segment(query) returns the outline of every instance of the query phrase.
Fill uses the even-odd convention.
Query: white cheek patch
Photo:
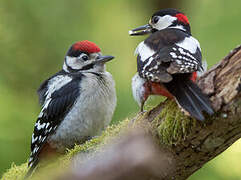
[[[199,42],[197,40],[191,36],[189,37],[187,37],[182,41],[176,44],[178,46],[189,51],[193,54],[195,54],[198,47],[200,50],[201,50]]]
[[[142,62],[143,62],[150,57],[156,52],[150,48],[143,42],[141,42],[137,47],[135,52],[135,56],[137,54],[139,54],[141,58],[140,58]]]
[[[159,30],[165,29],[166,28],[173,24],[174,21],[178,19],[177,18],[169,15],[165,15],[165,16],[159,18],[159,21],[157,23],[153,24],[153,27]]]
[[[79,61],[76,57],[72,57],[66,56],[66,62],[67,66],[71,67],[73,69],[81,69],[82,67],[82,63],[81,65],[80,59]]]

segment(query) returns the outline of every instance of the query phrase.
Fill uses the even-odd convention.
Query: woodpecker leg
[[[141,111],[139,112],[143,113],[144,111],[144,107],[145,101],[141,102]]]

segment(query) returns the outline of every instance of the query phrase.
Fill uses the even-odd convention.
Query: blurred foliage
[[[87,39],[94,42],[101,47],[103,54],[115,55],[116,59],[107,65],[109,70],[115,78],[118,98],[118,105],[113,119],[113,123],[132,115],[139,109],[132,97],[131,90],[131,78],[136,71],[136,61],[133,53],[137,44],[146,37],[128,37],[128,30],[146,23],[153,12],[164,7],[168,7],[168,0],[164,1],[152,0],[155,2],[140,0],[92,0],[86,1],[48,0],[34,1],[2,0],[0,4],[0,97],[0,174],[13,163],[20,164],[27,160],[29,153],[30,139],[34,123],[39,112],[39,106],[37,100],[36,90],[42,81],[62,68],[64,56],[70,45],[75,41]],[[187,14],[191,23],[193,35],[200,41],[204,56],[210,65],[214,64],[240,43],[240,32],[241,26],[240,21],[241,13],[240,9],[241,1],[237,0],[230,1],[220,0],[203,0],[199,1],[183,0],[174,6]],[[190,178],[194,180],[203,179],[241,179],[240,164],[241,142],[237,142],[234,146],[211,162]],[[233,165],[233,169],[227,169],[227,165]]]

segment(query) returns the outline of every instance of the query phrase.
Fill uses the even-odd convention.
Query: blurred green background
[[[86,1],[80,0],[43,0],[39,1],[15,0],[1,0],[0,5],[0,100],[0,174],[10,167],[12,162],[19,164],[26,162],[29,154],[31,133],[40,109],[38,103],[36,90],[42,81],[62,68],[64,56],[70,45],[75,41],[87,39],[94,42],[101,47],[104,54],[114,55],[117,59],[108,65],[108,69],[115,77],[118,99],[118,105],[113,120],[113,124],[128,116],[132,116],[139,108],[132,98],[131,89],[131,78],[136,71],[136,61],[133,55],[135,46],[146,37],[128,37],[128,30],[147,23],[152,13],[157,10],[168,7],[174,7],[186,13],[192,26],[192,34],[200,41],[204,56],[207,60],[210,66],[214,64],[223,57],[232,49],[241,43],[241,25],[240,21],[241,15],[241,0],[228,1],[224,0],[202,0],[198,1],[190,0],[119,0],[90,0]],[[194,180],[204,179],[209,180],[234,180],[241,179],[241,142],[239,141],[218,157],[207,164],[189,179]]]

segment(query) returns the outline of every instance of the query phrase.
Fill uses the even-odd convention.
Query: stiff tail
[[[204,115],[203,117],[203,112],[205,112],[211,116],[214,112],[211,106],[211,104],[207,96],[203,94],[200,88],[190,80],[179,76],[180,77],[175,77],[170,83],[166,83],[164,84],[167,89],[176,99],[176,100],[183,109],[190,113],[191,116],[197,119],[202,121],[205,120]]]
[[[36,161],[34,161],[30,164],[27,165],[30,167],[24,178],[24,180],[29,178],[32,174],[36,167],[39,161],[38,159],[38,158],[34,160]]]

